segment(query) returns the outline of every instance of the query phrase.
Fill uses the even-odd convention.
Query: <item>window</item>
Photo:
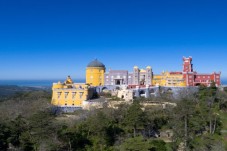
[[[82,98],[83,94],[83,92],[80,92],[80,100]]]
[[[65,92],[65,99],[67,99],[69,92]]]
[[[75,99],[76,95],[76,92],[72,92],[72,99]]]
[[[57,92],[58,98],[59,99],[61,95],[61,92]]]
[[[130,78],[131,78],[131,76],[127,77]]]
[[[107,75],[106,78],[109,78]]]

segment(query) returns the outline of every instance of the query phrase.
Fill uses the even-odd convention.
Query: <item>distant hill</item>
[[[27,87],[23,86],[9,85],[0,85],[0,98],[1,98],[13,95],[17,93],[26,92],[36,91],[45,90],[49,91],[52,89],[49,87]]]

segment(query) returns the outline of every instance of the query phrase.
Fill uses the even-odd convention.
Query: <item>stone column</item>
[[[140,97],[140,95],[139,90],[140,90],[139,86],[136,86],[135,98],[136,97]]]
[[[150,98],[149,85],[146,85],[145,94],[145,98]]]

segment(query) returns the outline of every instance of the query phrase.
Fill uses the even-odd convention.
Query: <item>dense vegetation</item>
[[[203,87],[201,86],[196,94],[189,91],[184,91],[179,99],[174,99],[168,95],[162,95],[154,100],[170,101],[176,103],[177,107],[169,106],[165,108],[147,107],[142,106],[140,102],[149,101],[143,98],[134,101],[133,105],[121,105],[116,109],[107,108],[90,111],[77,111],[72,114],[63,114],[57,115],[52,112],[50,103],[51,93],[44,91],[37,91],[21,93],[0,101],[0,150],[23,150],[28,151],[33,150],[46,151],[63,151],[67,150],[71,151],[75,150],[82,151],[110,151],[114,150],[118,151],[166,151],[177,150],[210,151],[222,151],[226,150],[227,134],[226,136],[225,121],[227,124],[227,93],[219,90],[214,87]]]

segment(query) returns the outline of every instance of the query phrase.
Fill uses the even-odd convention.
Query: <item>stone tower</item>
[[[193,72],[193,66],[192,61],[192,57],[186,58],[187,57],[183,57],[183,72]]]
[[[145,84],[146,85],[152,85],[152,70],[150,66],[147,66],[146,69]]]
[[[86,72],[86,83],[91,85],[92,86],[99,86],[104,85],[104,79],[105,69],[106,71],[105,65],[96,59],[95,60],[91,62],[87,65]]]
[[[139,75],[140,72],[138,67],[136,65],[133,69],[133,84],[135,85],[139,85],[140,80],[139,79],[140,73]]]

